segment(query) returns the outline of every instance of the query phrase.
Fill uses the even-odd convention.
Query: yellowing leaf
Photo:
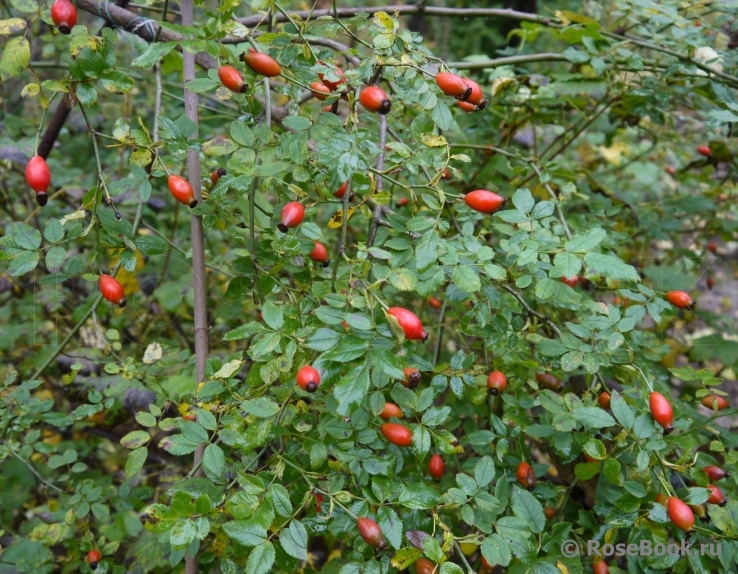
[[[32,83],[25,85],[21,92],[21,97],[28,98],[32,98],[37,97],[40,91],[40,87],[39,84],[35,83]]]
[[[17,18],[11,18],[4,20],[0,20],[0,35],[11,35],[21,31],[26,28],[26,23],[23,19]]]
[[[343,215],[343,209],[339,209],[332,215],[328,223],[328,228],[333,229],[337,229],[342,227]],[[350,220],[355,210],[355,207],[349,207],[347,214],[347,220]]]
[[[396,25],[395,21],[390,15],[382,11],[378,11],[374,16],[378,24],[382,26],[390,33],[394,32]]]
[[[214,374],[212,378],[223,379],[228,379],[241,368],[243,361],[237,360],[233,360],[225,364]]]
[[[147,346],[143,358],[143,363],[148,364],[152,364],[156,362],[162,358],[162,348],[160,344],[155,341]]]
[[[153,157],[151,153],[148,149],[142,148],[138,148],[132,152],[129,160],[131,164],[140,166],[141,167],[145,167],[149,165],[152,161]]]
[[[570,574],[570,572],[566,566],[560,561],[557,561],[557,567],[561,573],[562,574]]]
[[[619,166],[622,160],[623,155],[629,151],[629,147],[623,142],[614,142],[610,147],[598,146],[598,149],[604,158],[610,163],[616,166]]]
[[[0,80],[4,81],[17,75],[26,68],[30,61],[30,43],[23,37],[9,39],[0,58]]]
[[[428,147],[441,147],[447,145],[447,141],[445,137],[441,135],[436,136],[429,134],[423,134],[421,137],[421,142]]]

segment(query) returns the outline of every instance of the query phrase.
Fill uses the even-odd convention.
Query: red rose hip
[[[405,378],[402,382],[403,386],[407,388],[413,389],[417,387],[421,380],[422,376],[419,370],[413,367],[407,367],[403,370]]]
[[[245,93],[248,89],[248,85],[246,85],[239,71],[233,67],[225,64],[218,69],[218,75],[221,82],[226,88],[235,93]]]
[[[445,468],[445,463],[442,457],[438,454],[431,455],[428,465],[428,470],[430,475],[436,480],[440,480],[444,474]]]
[[[535,484],[535,474],[531,466],[527,462],[523,461],[518,466],[516,472],[516,476],[519,483],[525,488],[530,491],[534,490]]]
[[[684,291],[671,291],[666,294],[666,300],[676,307],[680,309],[692,309],[695,305],[695,304],[688,293]]]
[[[384,91],[377,86],[368,86],[362,90],[359,100],[362,106],[370,112],[377,113],[384,115],[388,114],[391,109],[391,102],[387,97]]]
[[[381,413],[380,412],[380,417],[385,420],[388,420],[393,417],[401,419],[404,415],[400,407],[393,403],[386,402],[384,407]]]
[[[102,557],[98,550],[92,549],[94,550],[89,551],[86,557],[86,561],[92,570],[96,569]]]
[[[406,427],[397,423],[386,423],[380,426],[380,431],[389,442],[397,446],[404,447],[410,446],[412,443],[412,432]]]
[[[428,333],[425,332],[421,322],[417,315],[406,309],[397,307],[392,307],[387,310],[386,313],[395,317],[403,330],[407,339],[412,340],[421,340],[425,341],[428,337]]]
[[[313,251],[308,255],[311,259],[319,263],[322,263],[325,268],[329,263],[329,256],[326,247],[322,244],[316,241],[315,240]]]
[[[669,497],[667,505],[667,510],[670,521],[678,528],[688,533],[693,532],[694,520],[694,514],[687,504],[675,497]]]
[[[490,395],[496,395],[501,394],[505,391],[507,384],[507,380],[505,374],[498,370],[489,374],[487,381],[487,385]]]
[[[472,93],[472,88],[465,83],[462,78],[455,74],[447,72],[440,72],[435,77],[435,81],[444,94],[458,99],[464,102],[468,100]]]
[[[303,205],[298,202],[288,202],[282,209],[280,222],[277,226],[279,230],[286,234],[288,228],[293,228],[298,226],[303,221],[305,210]]]
[[[296,382],[304,391],[312,393],[316,391],[320,383],[320,375],[316,369],[311,366],[303,366],[298,371],[296,377]]]
[[[357,518],[357,528],[362,538],[368,545],[378,549],[380,549],[386,546],[381,528],[375,521],[367,518],[359,517],[361,518]]]
[[[106,274],[101,274],[99,282],[100,292],[105,299],[120,307],[125,307],[127,301],[125,298],[123,287],[114,277]]]
[[[220,178],[221,177],[225,176],[228,172],[223,168],[218,168],[211,173],[211,177],[210,177],[212,185],[216,185]]]
[[[168,178],[168,187],[172,195],[175,199],[191,208],[197,207],[198,202],[195,197],[194,192],[189,182],[185,178],[171,174]]]
[[[504,207],[508,199],[488,190],[475,190],[465,195],[464,199],[467,205],[472,209],[478,212],[488,214],[492,214]]]
[[[72,28],[77,24],[77,12],[75,7],[70,0],[55,0],[51,8],[51,17],[59,32],[66,35],[70,33]]]
[[[709,497],[706,503],[718,505],[722,507],[727,504],[727,500],[722,491],[718,487],[711,483],[708,487],[711,492]]]
[[[472,90],[466,102],[475,106],[475,111],[482,111],[487,105],[488,101],[484,97],[481,87],[474,81],[467,78],[462,78],[463,83]]]
[[[716,395],[708,395],[703,398],[701,402],[706,407],[712,410],[716,410],[720,411],[725,409],[729,407],[729,403],[724,397]]]
[[[657,424],[658,423],[664,430],[664,434],[667,435],[673,431],[672,423],[673,419],[673,409],[668,399],[659,392],[654,391],[650,393],[649,400],[651,414]]]
[[[268,77],[275,77],[281,75],[281,68],[277,62],[270,56],[268,54],[256,52],[252,47],[248,53],[242,53],[240,58],[254,73]]]
[[[28,185],[37,192],[36,199],[40,206],[45,206],[48,200],[47,191],[51,181],[51,174],[48,166],[45,160],[40,156],[36,155],[30,160],[26,166],[25,174]]]
[[[720,467],[715,465],[711,465],[703,468],[703,469],[712,483],[720,480],[724,478],[729,478],[731,474]]]

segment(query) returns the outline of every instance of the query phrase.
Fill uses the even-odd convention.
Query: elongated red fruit
[[[720,411],[725,409],[729,407],[729,403],[724,397],[716,395],[708,395],[703,398],[701,402],[706,407],[710,409]]]
[[[412,389],[416,388],[419,384],[421,380],[422,376],[419,370],[413,367],[407,367],[403,370],[405,378],[402,382],[403,386]]]
[[[560,380],[556,377],[548,373],[537,373],[535,377],[538,383],[544,388],[556,392],[560,390],[563,386]]]
[[[687,504],[675,497],[670,497],[667,504],[667,510],[670,521],[678,528],[688,533],[693,532],[694,520],[694,514]]]
[[[195,197],[193,189],[187,179],[176,175],[170,175],[168,178],[168,188],[176,200],[192,208],[196,207],[198,203]]]
[[[709,522],[710,518],[706,510],[706,505],[702,504],[701,505],[689,504],[689,508],[692,510],[694,515],[704,522]]]
[[[286,234],[288,228],[293,228],[298,226],[303,221],[305,210],[303,205],[298,202],[288,202],[282,209],[280,218],[280,222],[277,226],[279,230]]]
[[[326,85],[319,81],[315,81],[308,84],[312,92],[313,96],[322,101],[326,99],[330,94],[330,89]]]
[[[592,570],[593,574],[610,574],[609,568],[607,564],[604,559],[592,563]]]
[[[386,439],[393,444],[402,447],[406,447],[412,445],[412,432],[406,427],[397,423],[386,423],[380,426],[380,430]]]
[[[611,397],[609,393],[604,391],[598,396],[598,402],[600,406],[604,409],[610,409],[611,401]]]
[[[25,174],[28,185],[37,192],[36,199],[40,206],[46,205],[48,198],[47,191],[51,181],[51,174],[48,166],[46,162],[41,156],[36,155],[31,158],[26,166]]]
[[[377,86],[368,86],[362,90],[359,100],[362,106],[370,112],[377,113],[384,115],[388,114],[391,109],[391,102],[387,97],[386,93],[382,89]]]
[[[435,564],[429,560],[421,557],[416,560],[413,565],[415,569],[416,574],[438,574]]]
[[[707,249],[713,253],[716,253],[717,249],[717,244],[713,241],[709,241],[707,244]]]
[[[498,370],[489,374],[487,381],[487,386],[491,395],[496,395],[501,394],[505,391],[507,384],[507,380],[505,374]]]
[[[440,72],[435,77],[435,81],[444,94],[458,99],[464,102],[468,100],[472,92],[472,88],[466,85],[461,77],[455,74],[447,72]]]
[[[471,93],[466,102],[475,106],[476,111],[481,111],[487,106],[488,102],[484,97],[481,87],[473,80],[466,78],[462,78],[462,80],[466,86],[472,89]]]
[[[211,184],[216,185],[219,180],[219,178],[224,176],[228,173],[227,172],[224,168],[218,168],[211,173]]]
[[[669,496],[662,493],[658,493],[656,497],[656,503],[660,504],[666,507],[668,504]]]
[[[275,77],[281,75],[281,68],[277,62],[270,56],[268,54],[256,52],[252,47],[247,54],[246,52],[241,54],[240,58],[251,70],[257,74],[268,77]]]
[[[343,198],[347,189],[348,183],[349,182],[344,182],[339,188],[333,195],[337,198]]]
[[[478,212],[487,214],[491,214],[503,208],[507,202],[507,198],[487,190],[476,190],[468,193],[464,196],[465,201],[469,207]]]
[[[706,156],[704,157],[709,157],[712,155],[712,151],[710,147],[707,145],[702,145],[697,147],[697,152],[701,155]]]
[[[651,414],[654,419],[664,430],[664,434],[667,435],[673,431],[672,423],[673,419],[673,409],[668,399],[659,392],[654,391],[650,393],[649,401]]]
[[[385,420],[388,420],[393,417],[397,418],[402,419],[404,415],[400,407],[393,403],[386,402],[384,407],[381,413],[380,412],[380,417]]]
[[[579,280],[578,276],[573,276],[571,277],[562,277],[561,280],[563,283],[572,288],[575,288],[578,284]]]
[[[429,473],[434,479],[439,480],[441,479],[444,473],[445,469],[445,463],[442,457],[438,454],[431,455],[428,465],[428,469]]]
[[[248,87],[239,71],[233,67],[225,64],[218,69],[218,75],[221,82],[226,88],[235,93],[243,93],[247,91]]]
[[[435,297],[428,297],[428,302],[430,306],[431,307],[435,309],[441,309],[442,305],[442,301],[439,299]]]
[[[315,240],[313,251],[309,255],[310,258],[315,261],[323,264],[324,267],[329,264],[329,256],[326,247],[322,244],[316,241]]]
[[[105,274],[101,274],[99,282],[100,292],[105,299],[120,307],[125,307],[127,301],[125,298],[123,287],[116,279],[109,275]]]
[[[710,465],[703,468],[703,469],[712,483],[720,480],[724,478],[729,478],[731,474],[720,467],[715,465]]]
[[[468,103],[470,102],[457,101],[456,104],[464,111],[469,113],[478,111],[478,107],[474,104]]]
[[[380,549],[386,546],[381,528],[376,522],[368,518],[359,517],[361,518],[357,518],[357,526],[359,533],[364,541],[370,546]]]
[[[332,65],[328,65],[329,67],[333,67],[335,75],[339,76],[339,80],[335,81],[329,80],[321,73],[318,74],[320,81],[332,91],[337,90],[340,85],[346,83],[346,79],[344,75],[343,70],[338,66]]]
[[[57,27],[59,32],[66,35],[70,33],[72,28],[77,24],[77,12],[75,6],[68,0],[55,0],[51,8],[51,16],[52,20]]]
[[[99,551],[94,549],[89,551],[86,557],[86,561],[92,570],[96,569],[102,557]]]
[[[303,366],[297,371],[296,379],[297,385],[304,390],[311,393],[316,391],[320,383],[320,375],[316,369],[311,366]]]
[[[711,492],[709,497],[706,502],[710,504],[715,504],[720,506],[724,506],[727,504],[727,500],[722,491],[718,487],[713,484],[709,484],[708,487]]]
[[[427,340],[429,334],[425,332],[419,317],[412,312],[406,309],[397,307],[393,307],[386,310],[387,314],[394,316],[397,320],[404,332],[407,339],[414,340]]]
[[[397,202],[397,206],[400,208],[407,206],[410,202],[409,198],[405,197],[400,197]]]
[[[536,480],[535,479],[535,474],[531,466],[526,462],[524,461],[519,464],[517,468],[516,475],[518,482],[525,488],[530,491],[534,489]]]
[[[666,294],[666,300],[676,307],[680,309],[692,309],[695,305],[689,294],[683,291],[671,291]]]

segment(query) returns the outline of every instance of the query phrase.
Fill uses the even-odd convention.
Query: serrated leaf
[[[594,253],[588,253],[585,257],[586,264],[594,271],[601,274],[605,277],[621,281],[629,281],[640,282],[640,276],[634,267],[624,262],[617,256]]]
[[[470,266],[456,266],[452,273],[452,281],[458,288],[469,293],[473,293],[478,292],[481,288],[481,281],[475,269]]]
[[[546,521],[541,503],[528,491],[515,486],[512,495],[511,504],[513,512],[517,517],[526,522],[532,532],[537,533],[542,532],[545,526]]]

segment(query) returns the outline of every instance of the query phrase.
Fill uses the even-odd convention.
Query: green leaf
[[[35,250],[39,248],[41,244],[41,233],[36,229],[24,223],[19,222],[12,225],[12,238],[15,245],[16,246],[22,249],[31,250]]]
[[[250,337],[264,330],[265,328],[261,323],[253,322],[252,323],[248,323],[230,331],[224,336],[224,340],[227,341],[238,340]]]
[[[479,277],[474,268],[467,266],[456,266],[452,273],[452,281],[458,288],[469,293],[473,293],[478,292],[481,288],[481,282]]]
[[[177,42],[158,42],[149,44],[149,45],[146,51],[131,62],[131,65],[135,67],[148,68],[152,67],[161,61],[161,59],[172,51],[177,46]]]
[[[436,231],[432,229],[418,239],[415,246],[415,250],[416,266],[419,271],[423,271],[435,262],[437,258],[440,240]]]
[[[542,532],[545,526],[546,521],[541,503],[528,491],[515,486],[513,490],[511,504],[513,512],[516,516],[527,523],[533,533],[537,533]]]
[[[63,264],[65,260],[66,256],[66,251],[63,247],[59,246],[54,246],[50,248],[46,255],[45,261],[47,269],[51,272],[58,270]]]
[[[416,288],[415,287],[417,282],[417,277],[414,272],[406,268],[402,268],[395,270],[390,274],[389,279],[390,283],[396,288],[401,291],[410,291]]]
[[[267,534],[266,529],[252,521],[240,520],[236,520],[223,523],[223,529],[231,539],[245,546],[253,547],[264,544],[267,538]]]
[[[598,407],[581,407],[574,410],[572,414],[577,421],[588,428],[600,428],[612,426],[615,424],[614,419],[604,410]]]
[[[626,429],[632,429],[635,421],[635,416],[634,412],[617,391],[613,390],[610,402],[611,409],[621,426]]]
[[[266,574],[271,571],[275,558],[275,550],[273,544],[267,540],[265,543],[253,549],[247,561],[245,570],[246,574]]]
[[[225,455],[222,449],[217,444],[209,444],[206,448],[202,458],[203,465],[209,476],[220,478],[225,473],[226,465]]]
[[[216,136],[216,137],[202,144],[202,150],[207,156],[217,157],[233,153],[238,147],[236,143],[232,140],[223,136]]]
[[[264,322],[270,327],[276,331],[280,330],[284,324],[283,311],[281,306],[277,306],[271,301],[266,301],[262,308],[262,314]]]
[[[157,255],[165,253],[167,251],[168,247],[167,243],[160,238],[153,235],[143,235],[136,238],[135,244],[137,249],[144,255]]]
[[[148,452],[146,447],[141,447],[130,452],[126,462],[125,473],[126,479],[136,475],[142,468],[148,456]]]
[[[481,547],[481,552],[487,561],[491,566],[507,566],[510,562],[512,555],[510,547],[507,541],[501,536],[495,533],[485,539]]]
[[[441,101],[438,101],[432,111],[431,114],[433,121],[440,130],[447,130],[451,128],[453,124],[453,117],[447,105]]]
[[[59,220],[52,218],[47,222],[44,232],[45,239],[51,243],[56,243],[62,240],[64,236],[64,229]]]
[[[309,129],[312,125],[311,121],[308,118],[296,115],[292,115],[284,118],[283,124],[290,129],[297,131],[303,131]]]
[[[495,474],[495,469],[494,462],[489,456],[483,456],[476,464],[474,470],[474,477],[479,488],[486,488],[494,478]]]
[[[248,400],[241,403],[240,408],[246,413],[261,418],[270,418],[276,415],[280,408],[276,403],[269,399],[264,397]]]
[[[430,509],[437,505],[440,500],[436,489],[429,485],[421,482],[406,484],[404,489],[401,493],[399,499],[399,503],[403,506],[407,508],[419,510]]]
[[[590,251],[593,249],[606,238],[606,231],[596,228],[588,231],[582,234],[577,234],[565,243],[565,247],[567,251],[577,253],[585,253]]]
[[[305,342],[305,347],[317,351],[325,351],[331,349],[338,343],[340,336],[338,333],[327,327],[324,327],[319,329],[307,338]]]
[[[283,528],[279,536],[280,543],[285,552],[291,556],[300,560],[306,560],[308,556],[307,548],[308,540],[308,534],[303,524],[298,520],[292,520],[287,528]]]
[[[252,130],[243,122],[235,121],[231,123],[230,134],[233,139],[242,146],[251,147],[254,143],[255,139]]]
[[[289,494],[283,486],[279,484],[272,484],[268,491],[268,495],[270,495],[275,510],[280,516],[287,517],[291,516],[293,509]]]
[[[370,380],[368,362],[362,366],[358,366],[354,368],[342,377],[336,385],[334,391],[334,396],[338,402],[337,411],[339,415],[344,416],[347,414],[351,405],[360,403],[368,393]]]
[[[526,188],[519,188],[514,194],[512,198],[513,203],[517,209],[524,213],[530,213],[536,203],[530,191]]]
[[[596,272],[599,273],[605,277],[617,280],[640,282],[640,276],[634,267],[625,263],[617,256],[594,253],[588,253],[585,258],[586,263]]]
[[[582,267],[582,262],[577,256],[572,253],[565,252],[563,253],[558,253],[554,259],[554,264],[556,268],[561,274],[565,278],[577,277]]]
[[[187,89],[191,92],[196,93],[200,93],[215,89],[220,85],[219,82],[217,82],[208,78],[197,78],[186,83],[185,85]]]

